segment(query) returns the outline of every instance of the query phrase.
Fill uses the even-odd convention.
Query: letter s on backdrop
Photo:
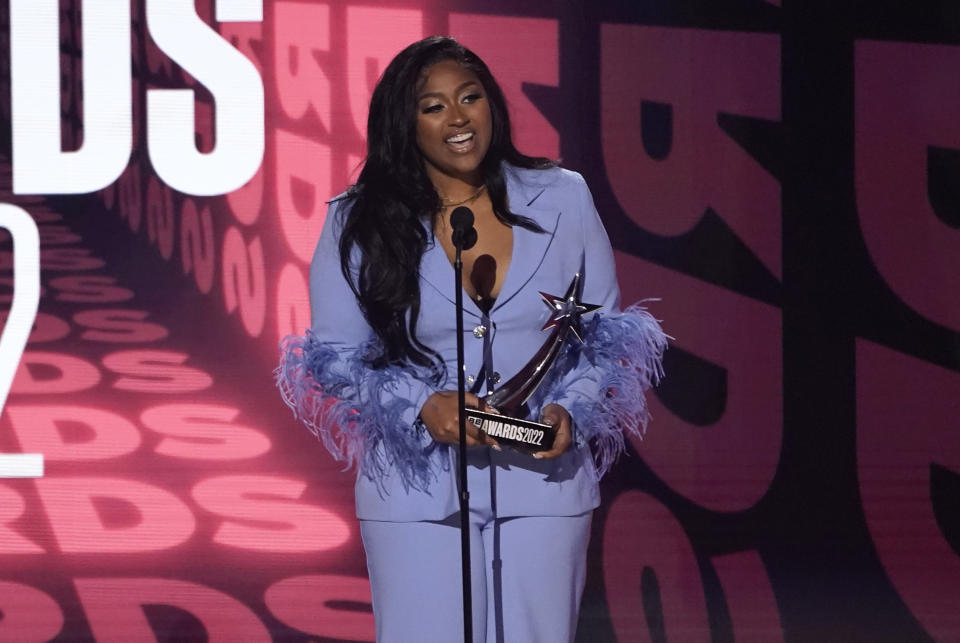
[[[151,36],[160,48],[212,93],[216,110],[215,148],[209,153],[200,153],[195,145],[194,92],[188,89],[153,89],[147,91],[148,135],[148,152],[155,171],[165,183],[184,193],[201,196],[209,196],[229,193],[243,186],[255,175],[261,164],[264,150],[264,92],[262,80],[255,65],[200,19],[196,12],[193,0],[167,0],[147,2],[147,22]],[[231,3],[217,2],[217,18],[222,21],[262,22],[262,2],[258,0]]]

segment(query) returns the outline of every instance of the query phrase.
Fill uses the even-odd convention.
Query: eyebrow
[[[475,80],[468,80],[456,88],[454,93],[458,93],[467,87],[474,84],[479,85],[479,81]],[[442,96],[442,92],[427,92],[429,93],[424,93],[418,96],[418,101],[425,99],[423,98],[438,96],[436,97]]]

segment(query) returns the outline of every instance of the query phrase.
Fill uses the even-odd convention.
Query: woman
[[[621,313],[611,247],[582,178],[544,159],[525,156],[514,148],[504,96],[482,60],[452,39],[434,36],[409,46],[390,63],[373,93],[368,124],[368,157],[355,186],[333,201],[310,270],[312,330],[286,341],[278,381],[287,403],[337,458],[358,466],[356,508],[368,561],[378,641],[456,641],[462,636],[456,457],[457,428],[455,299],[449,214],[463,204],[473,210],[479,242],[463,255],[468,406],[481,406],[477,395],[488,392],[523,368],[547,337],[540,331],[551,315],[539,293],[564,293],[575,272],[584,272],[583,300],[603,307],[588,317],[583,345],[568,348],[529,404],[530,413],[557,428],[554,448],[531,457],[500,445],[468,425],[474,636],[476,641],[573,641],[585,575],[585,561],[592,510],[599,504],[598,479],[625,446],[621,427],[634,433],[648,420],[642,392],[658,375],[666,339],[651,316],[636,306]]]

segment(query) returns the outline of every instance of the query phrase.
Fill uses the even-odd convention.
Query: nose
[[[469,118],[459,103],[455,103],[452,108],[448,113],[450,118],[449,123],[452,126],[457,127],[461,127],[469,122]]]

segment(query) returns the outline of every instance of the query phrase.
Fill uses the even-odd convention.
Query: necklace
[[[475,190],[473,194],[465,199],[455,202],[448,202],[445,198],[441,198],[442,205],[446,208],[459,206],[474,201],[482,194],[487,185],[483,184]]]

